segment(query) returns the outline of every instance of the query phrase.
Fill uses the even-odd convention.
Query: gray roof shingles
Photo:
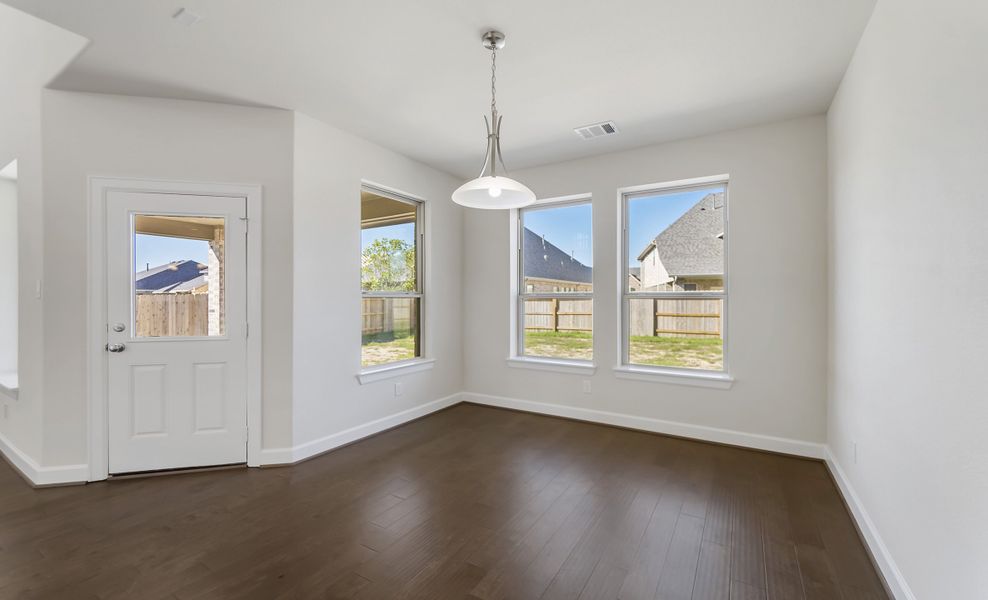
[[[170,288],[198,278],[205,270],[206,266],[191,260],[180,260],[144,271],[136,273],[135,280],[136,292],[152,292]]]
[[[523,272],[525,277],[531,277],[579,283],[592,283],[592,268],[583,264],[539,235],[525,227],[523,242]]]
[[[669,275],[678,277],[687,276],[723,275],[724,265],[724,192],[716,192],[707,195],[657,236],[651,244],[643,250],[640,259],[654,243],[658,251],[658,256]]]
[[[185,292],[190,292],[200,287],[208,284],[208,277],[205,273],[195,278],[181,283],[180,283],[172,287],[165,288],[157,291],[156,293]]]

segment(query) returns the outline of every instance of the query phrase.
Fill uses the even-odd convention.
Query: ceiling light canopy
[[[479,177],[467,182],[454,191],[451,199],[456,203],[469,208],[490,209],[504,209],[519,208],[532,204],[535,200],[535,194],[523,184],[506,176],[507,170],[502,159],[500,147],[500,131],[502,117],[498,114],[496,104],[496,51],[504,47],[505,37],[503,33],[496,31],[489,31],[482,36],[483,46],[491,50],[491,117],[489,121],[485,115],[485,123],[487,127],[487,151],[485,161]],[[503,174],[497,174],[497,164],[500,164]]]

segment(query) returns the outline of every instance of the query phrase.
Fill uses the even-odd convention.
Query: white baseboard
[[[36,487],[78,484],[83,484],[87,482],[89,475],[89,468],[87,464],[55,466],[41,466],[33,459],[18,448],[7,438],[0,433],[0,450],[6,459],[31,485]]]
[[[283,447],[281,448],[261,448],[259,461],[257,465],[249,464],[249,466],[274,466],[289,465],[293,463],[293,447]]]
[[[824,445],[817,443],[671,421],[598,410],[474,393],[464,392],[461,396],[463,401],[579,420],[725,444],[775,452],[822,460],[824,456]]]
[[[345,430],[288,448],[262,449],[261,454],[261,465],[282,465],[296,463],[312,457],[419,418],[461,402],[461,394],[458,393]]]
[[[876,527],[829,446],[825,450],[825,462],[849,508],[861,534],[886,582],[895,600],[916,600],[916,597],[911,590],[881,537]]]

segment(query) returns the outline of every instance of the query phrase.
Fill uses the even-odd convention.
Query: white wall
[[[988,193],[985,183],[988,152],[988,3],[970,0],[879,2],[829,114],[831,213],[831,384],[829,410],[829,444],[916,599],[972,599],[985,597],[984,568],[988,560],[988,403],[982,376],[988,349]]]
[[[295,179],[294,236],[294,325],[293,338],[295,411],[294,415],[295,445],[308,445],[306,453],[324,448],[333,434],[457,393],[462,389],[462,351],[459,330],[460,316],[462,210],[450,201],[450,193],[460,184],[454,178],[296,112],[294,157]],[[360,188],[362,179],[415,195],[425,200],[426,249],[424,338],[427,356],[436,360],[434,369],[389,380],[360,385],[355,377],[360,369]],[[395,397],[393,383],[403,382],[403,395]]]
[[[18,302],[20,340],[18,356],[19,386],[18,400],[9,404],[8,419],[0,419],[0,447],[9,444],[8,454],[16,450],[35,463],[41,462],[42,448],[41,428],[43,393],[43,322],[41,301],[35,297],[35,287],[43,272],[42,240],[41,89],[85,47],[86,39],[0,3],[0,79],[4,82],[0,97],[0,165],[5,165],[14,159],[18,159],[18,265],[19,269]]]
[[[448,200],[457,183],[453,178],[303,115],[277,110],[183,101],[55,91],[44,92],[45,224],[46,291],[45,298],[45,355],[44,465],[80,464],[86,461],[86,309],[87,177],[93,175],[259,184],[264,186],[264,377],[263,449],[273,462],[283,462],[283,450],[319,441],[347,429],[451,395],[463,389],[460,337],[461,211]],[[428,239],[426,342],[428,355],[437,359],[434,370],[402,377],[403,395],[395,398],[393,381],[360,386],[356,379],[360,358],[359,250],[359,192],[361,179],[388,185],[425,198]]]
[[[0,177],[0,372],[17,371],[17,349],[18,327],[17,319],[18,289],[18,267],[17,256],[18,252],[17,219],[17,181]]]
[[[825,440],[826,300],[826,130],[822,115],[580,160],[514,173],[542,198],[592,192],[594,209],[595,359],[599,371],[592,377],[593,394],[582,393],[581,376],[508,368],[507,363],[509,335],[509,229],[507,212],[467,211],[465,220],[464,341],[466,353],[465,388],[470,392],[586,408],[812,442]],[[611,370],[617,363],[617,257],[618,187],[730,173],[730,256],[729,351],[734,387],[728,391],[616,379]]]
[[[52,91],[44,92],[45,224],[45,357],[44,464],[55,465],[86,462],[86,296],[88,175],[263,184],[263,353],[263,447],[279,447],[292,443],[292,344],[292,169],[293,119],[292,112],[209,103]]]

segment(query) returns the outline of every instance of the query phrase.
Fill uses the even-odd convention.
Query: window
[[[727,181],[724,177],[694,183],[626,192],[623,196],[623,263],[625,287],[622,292],[622,364],[632,366],[725,372],[724,329],[727,296],[726,277]]]
[[[593,318],[592,209],[589,198],[575,201],[549,202],[520,210],[518,224],[518,290],[523,290],[518,296],[518,331],[517,352],[519,356],[569,360],[590,361],[593,357]]]
[[[377,189],[366,187],[361,190],[361,278],[362,300],[362,339],[361,366],[365,368],[411,360],[422,356],[421,322],[423,298],[422,279],[423,247],[422,206],[420,202]]]
[[[18,387],[18,235],[17,222],[18,200],[17,161],[15,160],[0,169],[0,396],[6,395],[15,397]]]
[[[226,225],[224,217],[135,214],[132,219],[134,256],[133,306],[134,316],[133,330],[135,337],[178,337],[223,336],[225,332],[225,235]]]

